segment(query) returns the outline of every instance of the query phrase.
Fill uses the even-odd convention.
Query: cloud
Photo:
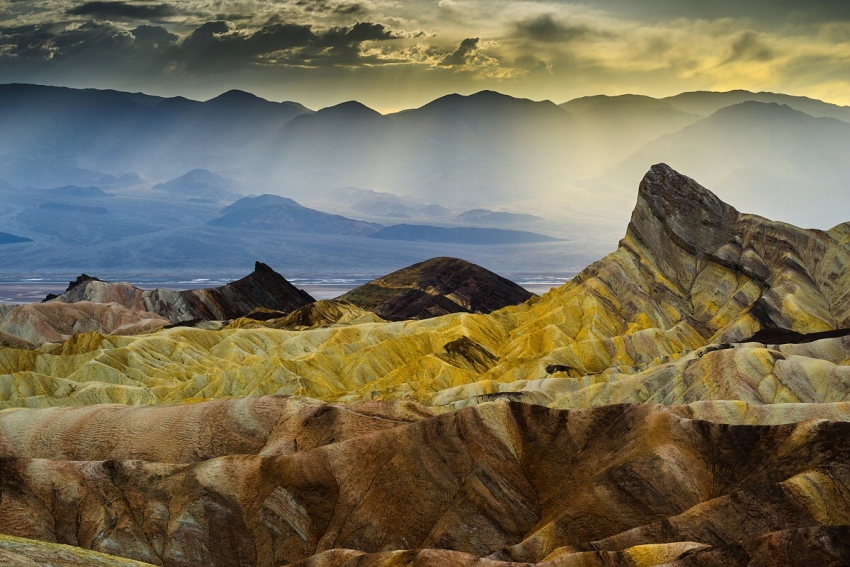
[[[552,14],[543,14],[533,18],[516,23],[515,36],[521,38],[543,43],[560,43],[600,35],[600,32],[596,31],[585,25],[567,25],[556,21]]]
[[[724,63],[729,63],[737,61],[771,61],[775,56],[774,51],[767,46],[760,38],[758,34],[752,31],[745,31],[736,39],[732,45],[731,53]]]
[[[467,64],[469,60],[478,50],[480,38],[467,38],[462,41],[456,50],[444,57],[440,63],[440,65],[447,66],[462,66]]]
[[[308,46],[315,38],[311,26],[289,23],[267,25],[252,31],[240,30],[227,21],[206,22],[194,30],[179,46],[173,55],[177,63],[186,65],[189,70],[196,71],[210,70],[222,65],[232,67],[254,62],[261,56],[279,51]]]
[[[162,18],[175,15],[180,12],[171,5],[164,3],[157,4],[147,3],[133,3],[121,1],[91,1],[67,10],[68,15],[89,16],[99,19],[132,20],[149,20]]]

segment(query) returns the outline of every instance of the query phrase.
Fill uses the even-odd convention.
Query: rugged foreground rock
[[[70,545],[161,565],[283,565],[298,561],[306,565],[464,565],[512,563],[558,565],[770,565],[782,549],[792,549],[798,565],[840,564],[850,558],[850,444],[850,422],[819,420],[780,425],[737,425],[685,418],[691,408],[641,404],[566,411],[513,402],[490,403],[435,417],[422,407],[396,402],[378,402],[342,407],[283,397],[265,397],[188,405],[142,408],[100,407],[16,411],[0,413],[3,459],[0,464],[0,524],[8,535]],[[835,407],[819,409],[835,418]]]
[[[164,289],[144,290],[135,287],[128,283],[109,283],[84,275],[72,282],[67,291],[56,297],[48,298],[48,302],[73,303],[84,301],[95,303],[115,303],[131,310],[155,313],[175,323],[197,320],[229,320],[243,316],[260,307],[282,311],[288,313],[315,300],[307,293],[295,287],[268,266],[256,261],[255,270],[246,277],[218,288],[178,291]]]

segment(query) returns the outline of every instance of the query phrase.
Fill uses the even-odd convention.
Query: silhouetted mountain
[[[272,195],[263,195],[259,197],[241,199],[223,210],[224,216],[206,223],[210,226],[259,230],[275,230],[307,233],[349,235],[369,235],[379,230],[381,225],[359,221],[318,211],[301,206],[293,200]]]
[[[240,199],[224,208],[220,212],[224,215],[238,211],[253,209],[260,209],[271,206],[281,206],[297,208],[304,208],[294,200],[276,195],[266,194],[254,197],[245,197]]]
[[[232,180],[204,169],[195,169],[177,178],[167,182],[154,185],[152,189],[172,195],[217,200],[234,200],[239,198],[238,189],[238,184]]]
[[[535,233],[522,231],[484,228],[460,227],[447,228],[424,225],[415,225],[402,224],[384,228],[368,236],[373,239],[431,242],[462,244],[489,245],[534,243],[558,241],[558,239]]]
[[[339,298],[372,312],[387,320],[425,319],[446,314],[459,312],[488,313],[506,306],[521,304],[534,295],[518,285],[484,268],[457,258],[439,257],[413,265],[363,285],[348,292]],[[466,342],[456,341],[459,350],[482,347],[471,341]]]
[[[265,147],[280,127],[295,116],[309,111],[296,103],[272,103],[245,93],[231,92],[206,102],[191,101],[181,97],[171,99],[115,91],[83,90],[32,85],[0,85],[0,121],[5,125],[0,134],[0,154],[15,160],[27,159],[35,162],[25,167],[10,168],[13,175],[2,175],[6,180],[20,185],[55,186],[68,183],[104,187],[103,183],[70,177],[69,172],[46,179],[44,169],[78,168],[85,162],[83,169],[109,173],[135,171],[155,178],[179,174],[193,168],[214,167],[218,168],[242,162],[245,156]]]

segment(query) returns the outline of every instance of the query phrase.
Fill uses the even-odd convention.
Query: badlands
[[[659,163],[643,177],[631,221],[617,249],[559,288],[521,302],[486,278],[459,281],[464,293],[390,276],[338,301],[315,303],[263,271],[279,292],[237,287],[239,311],[204,312],[195,296],[166,300],[128,288],[121,293],[90,279],[43,304],[126,309],[133,333],[84,330],[53,340],[9,326],[0,353],[0,549],[0,561],[21,565],[310,566],[739,566],[850,565],[850,330],[850,222],[827,231],[807,230],[739,212],[693,180]],[[402,315],[373,307],[406,307],[393,293],[414,293],[423,307]]]

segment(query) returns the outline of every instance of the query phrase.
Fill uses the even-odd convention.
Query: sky
[[[315,109],[355,99],[384,113],[418,106],[452,91],[467,95],[487,88],[515,96],[560,103],[583,95],[635,93],[662,97],[692,90],[762,90],[807,96],[850,106],[850,2],[843,0],[713,0],[585,0],[568,2],[547,0],[0,0],[0,81],[115,89],[206,100],[235,87],[272,100],[293,100]]]

